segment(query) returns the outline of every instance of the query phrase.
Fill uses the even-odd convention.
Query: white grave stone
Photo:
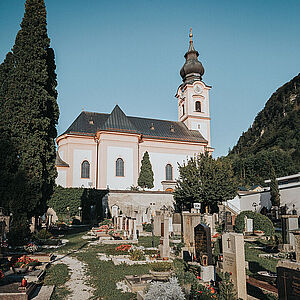
[[[233,233],[224,233],[222,236],[223,260],[223,272],[227,272],[231,274],[230,276],[232,281],[233,281],[238,298],[247,299],[246,283],[245,260],[244,243],[244,239],[243,234]]]

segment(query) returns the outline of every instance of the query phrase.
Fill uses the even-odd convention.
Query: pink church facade
[[[110,114],[87,112],[82,112],[65,132],[56,139],[58,147],[56,163],[58,174],[56,183],[64,187],[83,187],[101,189],[125,190],[137,184],[141,163],[144,153],[148,151],[154,174],[154,190],[172,190],[179,175],[178,170],[178,163],[181,164],[189,158],[205,151],[212,152],[210,134],[209,91],[211,87],[206,85],[202,80],[204,69],[202,65],[198,60],[198,53],[194,48],[191,38],[188,51],[185,55],[186,61],[180,72],[183,82],[179,87],[176,94],[178,102],[178,121],[171,121],[127,116],[117,104]]]

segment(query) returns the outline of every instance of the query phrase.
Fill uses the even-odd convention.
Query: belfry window
[[[116,176],[120,177],[124,177],[124,162],[122,158],[118,158],[116,161]]]
[[[90,178],[90,164],[89,162],[85,160],[85,161],[82,162],[81,167],[81,178]]]
[[[173,180],[173,169],[171,164],[167,164],[166,167],[166,180]]]
[[[195,104],[195,111],[197,112],[201,112],[201,102],[200,101],[196,101]]]

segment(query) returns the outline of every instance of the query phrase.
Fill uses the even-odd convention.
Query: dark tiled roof
[[[59,155],[58,150],[56,153],[56,157],[55,166],[60,167],[69,167],[69,164],[68,164],[61,159]]]
[[[145,137],[149,138],[173,140],[208,143],[207,142],[198,130],[189,130],[184,123],[180,122],[146,118],[134,117],[126,116],[117,104],[111,114],[106,114],[90,112],[82,112],[64,133],[65,134],[76,134],[94,136],[98,130],[102,130],[124,132],[129,132],[141,134]]]

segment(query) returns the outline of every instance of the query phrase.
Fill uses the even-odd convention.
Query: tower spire
[[[193,39],[192,28],[191,26],[189,36],[190,40],[189,43],[189,47],[188,52],[197,52],[194,48],[193,44],[193,40],[192,37]]]
[[[204,69],[201,63],[198,59],[199,53],[195,49],[193,45],[193,39],[192,28],[190,28],[189,35],[189,46],[188,50],[184,56],[186,60],[186,61],[180,72],[180,74],[182,78],[185,83],[189,82],[193,82],[196,80],[201,80],[204,73]]]

